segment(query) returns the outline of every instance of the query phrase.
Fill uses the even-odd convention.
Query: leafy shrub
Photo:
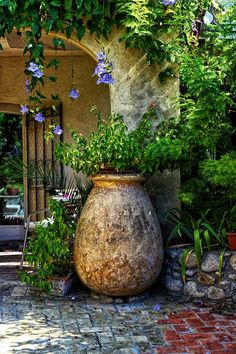
[[[20,273],[21,280],[30,285],[35,286],[45,291],[50,291],[52,287],[50,278],[55,275],[66,275],[71,268],[72,270],[71,251],[72,241],[76,226],[68,216],[66,211],[61,202],[51,199],[50,202],[50,210],[52,214],[52,219],[45,220],[36,225],[35,232],[35,237],[30,240],[25,253],[25,260],[34,267],[34,271],[31,273],[24,271]]]
[[[154,135],[152,131],[152,125],[150,121],[146,119],[142,120],[136,129],[129,132],[122,116],[118,114],[113,114],[109,116],[107,120],[102,120],[100,112],[94,107],[93,112],[98,118],[97,130],[91,134],[88,139],[71,129],[71,135],[75,142],[74,144],[62,143],[58,143],[56,151],[56,156],[63,164],[68,165],[78,172],[81,171],[88,175],[94,175],[102,170],[120,172],[136,172],[149,171],[143,163],[150,164],[145,158],[145,152],[149,143],[154,140]]]

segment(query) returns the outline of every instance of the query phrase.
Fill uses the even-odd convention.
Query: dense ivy
[[[43,61],[43,44],[40,39],[44,30],[46,33],[53,32],[57,33],[60,32],[65,34],[67,38],[70,38],[72,33],[76,33],[79,40],[83,37],[86,28],[98,38],[102,35],[107,39],[113,27],[123,25],[126,31],[122,38],[126,43],[127,46],[139,48],[146,52],[149,63],[156,61],[161,62],[165,59],[172,61],[176,60],[175,51],[176,49],[172,42],[167,44],[163,38],[166,33],[171,36],[175,36],[179,33],[181,34],[180,38],[188,39],[192,32],[192,24],[201,17],[213,1],[207,0],[195,0],[191,1],[185,0],[178,0],[174,6],[164,6],[161,1],[153,0],[64,0],[41,1],[37,0],[0,0],[0,37],[4,37],[7,33],[11,33],[14,28],[18,31],[25,30],[28,38],[28,44],[24,52],[29,52],[32,57],[37,59]],[[54,43],[55,48],[59,46],[64,47],[63,41],[55,38]]]

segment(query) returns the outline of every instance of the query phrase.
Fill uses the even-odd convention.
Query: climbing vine
[[[28,42],[25,49],[25,53],[29,52],[31,58],[37,58],[38,65],[44,62],[43,45],[41,38],[43,32],[64,33],[68,39],[74,32],[80,41],[87,29],[98,38],[101,36],[108,38],[114,26],[124,26],[125,32],[120,39],[125,41],[127,46],[139,48],[146,52],[149,62],[157,61],[161,62],[166,59],[171,61],[175,60],[174,56],[170,54],[172,46],[161,39],[163,34],[173,34],[180,33],[182,38],[187,38],[192,31],[193,23],[201,17],[213,1],[209,0],[194,1],[182,0],[171,1],[145,0],[64,0],[43,1],[35,0],[0,0],[0,37],[4,37],[8,33],[12,32],[14,28],[18,31],[25,30]],[[61,47],[64,48],[64,41],[55,37],[53,41],[55,48]]]

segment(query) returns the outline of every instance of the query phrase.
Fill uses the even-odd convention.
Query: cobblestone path
[[[126,301],[119,299],[114,300],[106,297],[97,298],[84,289],[78,289],[63,298],[46,295],[21,285],[12,285],[6,282],[0,285],[0,354],[17,353],[61,353],[65,354],[96,353],[120,354],[125,353],[141,354],[164,353],[194,353],[199,354],[220,353],[236,353],[236,315],[223,316],[210,313],[209,309],[201,309],[177,304],[176,300],[162,292],[158,294],[146,294],[135,297],[131,297]]]

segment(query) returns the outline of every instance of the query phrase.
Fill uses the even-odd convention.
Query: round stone
[[[125,301],[121,298],[116,298],[115,301],[116,304],[123,304],[124,302]]]
[[[213,276],[206,274],[202,273],[198,273],[200,274],[197,274],[197,280],[200,284],[205,285],[214,285],[215,281],[215,278]]]
[[[207,272],[213,272],[218,271],[219,267],[219,255],[216,253],[211,252],[211,253],[206,254],[206,255],[203,260],[201,267],[202,271]]]
[[[182,267],[178,264],[180,263],[174,262],[171,263],[171,268],[176,271],[179,272],[180,272],[181,268]]]
[[[169,258],[173,260],[178,260],[178,258],[180,254],[181,252],[182,254],[182,249],[176,248],[168,247],[165,252],[168,259]]]
[[[186,276],[188,277],[192,277],[197,273],[197,269],[187,269],[186,272]]]
[[[193,251],[188,257],[187,255],[186,262],[186,268],[197,268],[198,265],[197,260],[196,254]],[[179,257],[179,262],[181,265],[182,259],[183,254],[182,253]]]
[[[184,287],[184,290],[185,294],[186,294],[192,297],[193,298],[200,298],[205,296],[204,292],[198,291],[196,282],[190,281],[188,283],[187,281]]]
[[[181,273],[179,272],[173,271],[173,273],[172,274],[175,279],[182,279]]]
[[[166,276],[165,279],[165,286],[169,291],[178,292],[182,292],[183,288],[183,284],[182,280],[178,279],[176,279],[170,276]]]
[[[225,297],[225,293],[223,289],[213,286],[209,287],[209,288],[207,292],[207,295],[209,299],[216,300],[224,299]]]
[[[232,273],[228,274],[228,278],[231,280],[236,280],[236,274],[230,274]]]
[[[234,271],[236,271],[236,255],[232,255],[230,258],[229,263],[230,261],[230,264]]]
[[[100,295],[94,292],[91,292],[91,298],[95,299],[99,299],[100,301]]]
[[[102,302],[106,304],[112,304],[113,302],[113,298],[110,297],[105,295],[101,295],[100,297]]]

